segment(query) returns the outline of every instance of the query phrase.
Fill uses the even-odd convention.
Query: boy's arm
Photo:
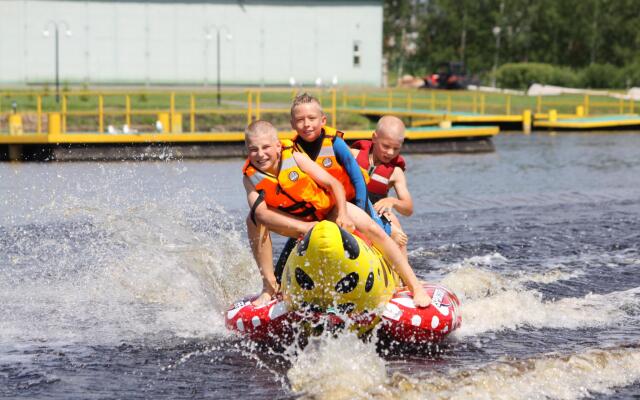
[[[293,156],[300,169],[307,174],[320,186],[326,189],[335,199],[335,205],[337,212],[336,224],[344,228],[349,231],[355,230],[355,225],[347,213],[346,200],[345,191],[341,183],[308,157],[305,153],[294,152]]]
[[[337,161],[344,167],[348,175],[355,190],[355,195],[354,204],[360,208],[366,211],[367,195],[367,187],[360,167],[350,149],[342,138],[337,137],[334,141],[333,146]]]
[[[375,210],[380,213],[384,211],[384,209],[389,209],[394,208],[401,214],[405,216],[410,216],[413,212],[413,203],[407,184],[406,177],[403,170],[396,166],[390,178],[391,185],[396,192],[397,198],[391,197],[387,197],[380,200],[374,205]]]
[[[261,203],[257,205],[254,211],[255,221],[268,227],[268,229],[281,235],[297,239],[300,235],[304,235],[314,224],[309,222],[303,221],[268,207],[263,200]],[[247,196],[248,204],[251,210],[260,195],[248,178],[244,176],[243,182]]]
[[[411,216],[413,213],[413,203],[411,195],[409,191],[407,183],[406,176],[404,172],[400,167],[396,167],[391,177],[391,181],[397,196],[396,203],[394,207],[399,213],[405,216]]]

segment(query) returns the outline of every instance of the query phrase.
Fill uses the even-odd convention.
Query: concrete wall
[[[2,0],[0,4],[0,84],[40,84],[54,81],[55,63],[55,42],[52,21],[57,21],[60,28],[59,53],[60,81],[72,83],[157,84],[216,84],[216,32],[211,26],[221,26],[220,71],[223,84],[288,84],[291,77],[309,86],[318,78],[329,84],[336,76],[339,84],[380,85],[382,72],[382,1],[284,1],[114,0],[110,1]],[[72,36],[66,36],[63,20],[68,24]],[[360,66],[354,65],[354,55],[359,55]],[[46,38],[42,32],[48,27],[50,35]],[[356,41],[359,46],[358,54],[353,54]]]

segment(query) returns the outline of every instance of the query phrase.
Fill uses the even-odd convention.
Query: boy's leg
[[[393,212],[389,211],[389,212],[384,213],[382,217],[387,219],[390,222],[391,230],[390,236],[398,245],[405,258],[407,257],[407,249],[408,237],[402,228],[398,218]]]
[[[297,239],[289,238],[285,244],[284,248],[283,248],[275,267],[275,277],[278,284],[281,284],[281,280],[283,272],[285,266],[289,256],[295,247],[297,243]]]
[[[253,255],[261,274],[263,286],[261,294],[253,302],[254,305],[262,305],[268,303],[278,290],[278,285],[274,274],[273,261],[272,245],[270,233],[266,226],[259,223],[255,224],[249,216],[246,220],[247,232]]]
[[[347,203],[347,210],[348,214],[352,219],[357,229],[368,237],[390,262],[403,281],[413,293],[414,303],[420,307],[425,307],[429,305],[431,300],[418,280],[407,260],[403,255],[396,243],[362,210],[352,204]]]

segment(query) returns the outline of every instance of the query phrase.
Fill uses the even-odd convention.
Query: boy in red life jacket
[[[414,294],[414,302],[418,307],[427,307],[431,300],[421,285],[407,261],[394,241],[362,210],[346,201],[343,185],[303,153],[292,151],[292,141],[278,141],[276,129],[267,121],[256,121],[249,126],[245,133],[245,140],[248,152],[248,158],[243,171],[243,182],[251,211],[251,220],[247,224],[251,247],[263,279],[263,291],[253,303],[258,305],[267,303],[278,290],[278,285],[274,274],[270,230],[289,237],[296,237],[307,232],[313,226],[313,222],[327,218],[346,230],[352,231],[356,228],[370,239],[390,262],[403,281]]]
[[[400,246],[404,254],[406,254],[407,237],[402,229],[398,219],[393,213],[394,209],[404,216],[410,216],[413,212],[413,202],[408,188],[404,171],[405,165],[404,159],[399,154],[404,138],[405,127],[403,122],[395,116],[384,116],[379,120],[371,141],[361,140],[354,143],[351,150],[360,167],[368,171],[370,179],[367,187],[368,195],[372,202],[375,210],[378,214],[390,221],[392,227],[391,236]],[[395,191],[397,197],[389,196],[389,191],[392,187]]]

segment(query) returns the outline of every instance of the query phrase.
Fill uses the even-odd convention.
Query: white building
[[[383,12],[382,1],[361,0],[339,1],[248,0],[242,1],[164,0],[1,0],[0,5],[0,85],[41,84],[55,80],[55,31],[57,25],[59,34],[59,66],[60,82],[99,84],[162,84],[215,85],[219,61],[221,82],[225,85],[289,85],[292,80],[297,84],[312,85],[319,81],[323,83],[380,85],[382,77],[382,34]],[[220,39],[219,59],[217,50],[218,34]]]

